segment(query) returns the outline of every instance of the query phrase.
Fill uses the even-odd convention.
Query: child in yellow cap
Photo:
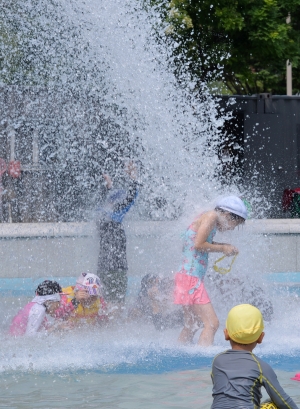
[[[240,304],[231,309],[228,315],[224,332],[226,340],[230,341],[232,349],[217,355],[214,359],[212,367],[213,395],[213,403],[210,409],[256,409],[260,407],[261,393],[261,387],[264,386],[272,401],[280,409],[297,409],[298,407],[292,399],[287,395],[278,382],[276,375],[272,368],[266,363],[252,353],[257,344],[261,343],[264,337],[264,324],[261,312],[255,307],[249,304]]]

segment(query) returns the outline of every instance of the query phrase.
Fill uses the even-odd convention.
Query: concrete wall
[[[0,278],[29,277],[33,278],[50,276],[57,277],[77,276],[80,272],[88,270],[92,272],[96,270],[98,251],[98,240],[95,225],[91,223],[57,223],[21,224],[14,223],[10,224],[0,224]],[[247,268],[254,273],[265,272],[293,272],[300,271],[300,220],[292,219],[270,219],[266,220],[253,220],[247,221],[245,226],[238,231],[228,233],[225,238],[220,235],[215,238],[219,241],[229,241],[240,248],[240,254],[236,265],[240,268]],[[125,226],[128,242],[128,252],[129,276],[140,276],[146,273],[167,273],[171,271],[176,271],[180,261],[181,251],[181,234],[184,230],[178,222],[155,222],[130,221]],[[215,259],[219,255],[211,255],[211,260]]]

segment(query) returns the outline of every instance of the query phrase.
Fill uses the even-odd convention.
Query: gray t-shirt
[[[287,395],[278,382],[276,374],[268,364],[257,357],[252,352],[233,350],[228,350],[216,356],[213,362],[211,375],[213,383],[213,403],[210,409],[255,409],[259,408],[261,396],[261,386],[264,386],[272,401],[276,404],[279,409],[299,409],[292,399]]]

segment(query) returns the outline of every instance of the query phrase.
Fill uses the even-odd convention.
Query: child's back
[[[264,386],[272,401],[280,409],[298,409],[298,407],[291,398],[287,395],[278,382],[276,374],[268,364],[255,356],[252,352],[256,345],[261,343],[264,337],[264,325],[261,313],[256,307],[248,304],[241,304],[231,309],[228,315],[224,332],[226,340],[230,341],[232,349],[224,352],[216,356],[213,362],[212,369],[213,393],[213,403],[210,409],[257,409],[260,407],[261,391],[261,387]]]
[[[228,350],[216,356],[213,363],[212,373],[213,387],[213,396],[214,400],[211,409],[253,409],[259,407],[261,396],[261,385],[265,388],[272,401],[280,408],[288,409],[295,409],[297,406],[281,387],[273,370],[268,364],[257,357],[252,352],[239,350]]]

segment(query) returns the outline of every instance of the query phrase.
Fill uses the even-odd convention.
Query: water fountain
[[[53,1],[38,0],[19,4],[19,10],[6,7],[7,19],[13,28],[18,24],[22,29],[13,33],[16,37],[5,45],[13,50],[17,39],[27,59],[15,52],[5,62],[5,76],[0,80],[15,87],[3,85],[1,137],[8,137],[11,160],[20,159],[23,167],[23,179],[5,180],[4,185],[15,191],[24,190],[25,182],[34,181],[33,187],[48,205],[37,207],[35,212],[29,212],[29,199],[24,201],[24,209],[14,211],[15,202],[11,198],[11,217],[21,217],[13,221],[81,222],[91,220],[97,198],[97,191],[103,169],[117,175],[120,160],[129,157],[141,162],[140,177],[143,184],[139,202],[131,215],[131,265],[144,257],[148,243],[155,239],[157,231],[143,237],[135,236],[136,226],[143,230],[143,224],[152,220],[164,222],[169,220],[152,249],[169,254],[168,259],[150,260],[146,267],[167,274],[175,270],[180,256],[180,234],[193,214],[221,194],[231,191],[239,192],[237,187],[222,187],[214,175],[219,162],[214,147],[223,118],[217,116],[216,101],[203,90],[203,101],[194,99],[188,88],[178,88],[168,60],[168,52],[154,42],[153,27],[159,17],[153,11],[149,14],[143,2]],[[146,325],[140,327],[130,324],[104,331],[92,330],[87,333],[55,334],[31,340],[7,338],[6,331],[9,319],[29,295],[22,292],[3,296],[1,318],[3,329],[0,334],[3,347],[0,360],[1,378],[6,390],[0,397],[3,406],[16,407],[115,407],[153,407],[163,401],[166,407],[188,407],[192,404],[208,408],[210,404],[210,382],[208,371],[212,356],[226,347],[220,330],[216,337],[216,345],[203,352],[190,347],[179,348],[176,343],[177,329],[158,333]],[[287,293],[273,295],[275,317],[267,327],[266,343],[256,350],[282,370],[296,371],[298,348],[297,310],[298,296],[292,296],[286,304]],[[245,229],[228,238],[242,249],[232,275],[240,277],[251,286],[253,281],[259,282],[270,297],[264,277],[251,277],[254,272],[266,271],[266,262],[261,260],[262,249],[267,254],[269,243]],[[212,280],[208,283],[223,325],[227,311],[235,300],[234,296],[225,305],[220,303]],[[22,77],[20,67],[18,58],[27,64],[27,75]],[[150,392],[149,401],[142,401],[150,391],[146,384],[155,387],[156,397]],[[181,382],[186,392],[172,393]],[[32,286],[38,278],[38,274],[32,276]],[[282,372],[282,379],[287,379],[287,373]],[[198,393],[200,384],[204,392]],[[291,337],[291,325],[295,329]],[[144,274],[137,270],[134,275]]]

